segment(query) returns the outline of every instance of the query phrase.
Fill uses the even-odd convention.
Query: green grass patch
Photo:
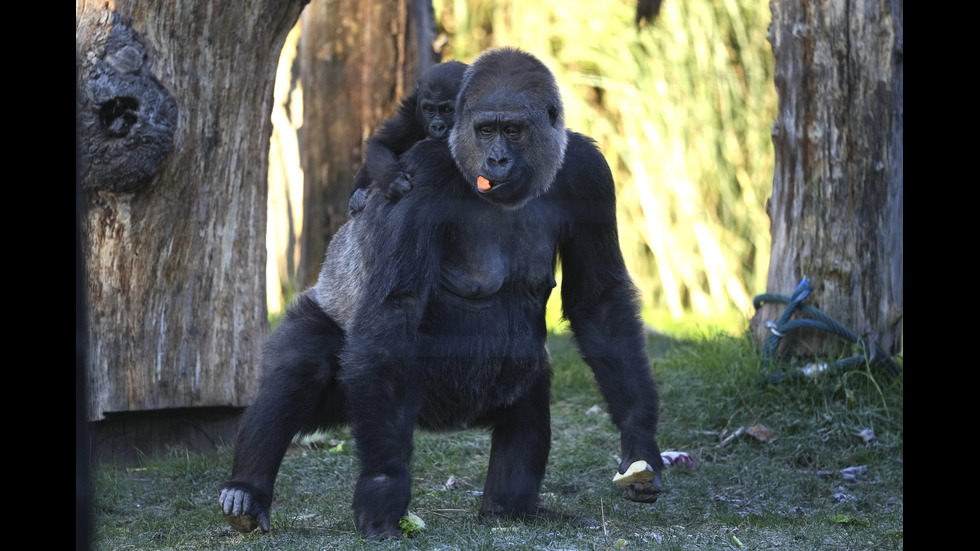
[[[649,349],[663,400],[658,440],[664,450],[688,451],[700,465],[694,470],[676,466],[665,468],[665,491],[655,505],[631,503],[611,481],[618,462],[619,440],[591,375],[567,335],[555,335],[550,343],[555,373],[552,409],[553,447],[541,495],[548,506],[600,520],[604,529],[572,527],[558,523],[485,522],[477,517],[489,452],[489,434],[481,431],[417,435],[413,466],[413,495],[410,508],[427,524],[423,531],[402,541],[375,543],[357,537],[350,506],[358,465],[348,430],[337,430],[298,442],[284,461],[277,482],[270,533],[237,534],[227,526],[216,505],[219,488],[231,473],[231,449],[205,456],[175,452],[131,469],[100,467],[93,471],[94,549],[226,549],[230,550],[391,549],[820,549],[903,549],[903,380],[871,371],[771,384],[764,378],[757,349],[744,339],[717,334],[691,340],[653,339]],[[752,435],[762,425],[772,437],[765,441]]]

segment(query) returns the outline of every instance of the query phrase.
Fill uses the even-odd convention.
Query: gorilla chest
[[[430,427],[469,426],[491,409],[512,403],[537,381],[551,374],[546,346],[545,306],[555,283],[553,272],[556,236],[535,218],[502,217],[490,220],[471,217],[472,225],[456,224],[446,233],[439,282],[429,301],[420,331],[425,400],[419,422]]]
[[[466,214],[466,222],[450,225],[444,235],[444,251],[436,300],[454,301],[457,306],[481,309],[498,305],[506,311],[497,313],[512,317],[516,315],[524,299],[531,299],[531,304],[536,304],[540,298],[546,299],[555,285],[553,277],[556,233],[535,210],[512,212],[492,208]]]

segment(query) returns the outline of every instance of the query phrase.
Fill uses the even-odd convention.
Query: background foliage
[[[769,221],[764,208],[772,186],[773,158],[770,127],[775,115],[776,97],[773,85],[773,60],[766,34],[771,15],[766,0],[706,0],[695,2],[665,1],[655,22],[636,28],[634,0],[597,0],[586,2],[491,0],[435,0],[436,18],[447,44],[445,57],[469,62],[486,48],[505,45],[520,47],[539,57],[554,71],[562,89],[569,127],[595,138],[611,166],[618,188],[621,245],[630,269],[640,287],[648,321],[661,330],[681,331],[695,323],[741,331],[751,313],[751,296],[764,292],[770,249]]]

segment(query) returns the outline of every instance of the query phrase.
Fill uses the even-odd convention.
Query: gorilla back
[[[645,353],[634,288],[623,263],[616,232],[614,187],[608,167],[591,140],[565,129],[562,104],[552,75],[536,58],[518,50],[505,49],[485,53],[467,69],[457,105],[457,122],[448,141],[422,140],[400,159],[416,186],[396,204],[370,194],[365,210],[335,235],[316,286],[302,295],[274,336],[264,358],[266,373],[259,397],[244,417],[236,444],[234,470],[218,501],[231,524],[240,530],[267,529],[274,479],[289,439],[298,431],[349,422],[356,439],[361,468],[353,503],[357,530],[370,537],[397,537],[399,519],[406,513],[410,494],[410,464],[414,427],[446,430],[480,425],[492,430],[492,445],[480,514],[589,522],[541,507],[538,494],[550,448],[550,366],[546,346],[545,305],[555,284],[553,275],[559,258],[563,269],[562,303],[581,353],[594,372],[621,438],[621,473],[634,461],[645,460],[657,470],[654,481],[630,488],[628,498],[653,502],[659,492],[660,452],[654,437],[660,404]],[[327,405],[336,401],[347,403],[342,411]]]

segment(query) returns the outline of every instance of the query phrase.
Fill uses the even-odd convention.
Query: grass
[[[230,530],[215,506],[219,489],[230,473],[231,449],[205,456],[176,451],[136,469],[97,468],[94,473],[94,549],[278,549],[582,549],[819,549],[882,550],[903,548],[903,382],[875,372],[852,371],[842,376],[769,384],[762,381],[756,349],[744,339],[717,334],[686,341],[659,338],[651,342],[650,351],[662,396],[662,416],[658,439],[662,448],[690,452],[700,465],[695,469],[673,466],[665,469],[665,492],[655,505],[630,503],[611,482],[619,446],[590,373],[566,336],[556,335],[551,344],[555,374],[552,410],[553,448],[541,494],[549,506],[601,520],[604,529],[579,528],[555,523],[486,522],[476,516],[489,447],[488,434],[474,430],[447,434],[418,434],[413,464],[412,509],[428,525],[421,533],[401,541],[373,543],[356,536],[350,504],[358,466],[348,431],[339,430],[297,443],[283,464],[277,483],[271,533],[239,534]],[[766,442],[737,429],[763,425],[775,436]],[[858,433],[870,428],[877,438],[866,442]]]

